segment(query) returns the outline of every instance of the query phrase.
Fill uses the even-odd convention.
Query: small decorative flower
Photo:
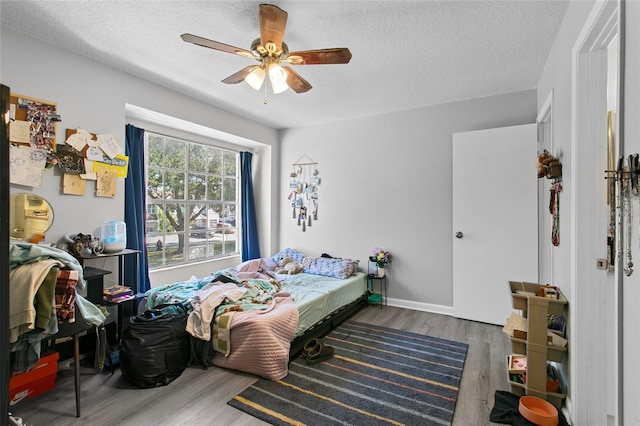
[[[372,252],[372,256],[369,258],[372,262],[376,263],[377,267],[381,268],[385,268],[389,266],[392,262],[393,258],[391,254],[386,250],[379,247],[375,247]]]

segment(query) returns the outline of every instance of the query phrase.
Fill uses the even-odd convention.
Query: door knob
[[[456,231],[455,237],[459,239],[463,238],[463,233],[459,231],[457,233]]]

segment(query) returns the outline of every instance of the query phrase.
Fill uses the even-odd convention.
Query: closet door
[[[453,312],[456,317],[504,326],[507,317],[512,311],[508,285],[509,281],[537,282],[538,276],[537,170],[535,164],[537,153],[536,124],[524,125],[453,134]]]

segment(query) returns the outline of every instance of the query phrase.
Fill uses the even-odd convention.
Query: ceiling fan
[[[226,78],[222,82],[228,84],[235,84],[245,81],[255,90],[259,90],[268,74],[274,94],[280,93],[290,88],[297,93],[303,93],[309,91],[312,85],[287,65],[281,67],[280,63],[293,65],[347,64],[352,56],[348,48],[334,48],[289,52],[287,44],[283,40],[288,13],[276,6],[268,4],[259,4],[260,37],[254,40],[250,50],[232,46],[187,33],[181,35],[183,41],[205,47],[254,59],[258,61],[259,65],[250,65]]]

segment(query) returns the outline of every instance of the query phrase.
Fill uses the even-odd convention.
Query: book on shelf
[[[103,301],[110,303],[119,303],[123,301],[132,299],[134,297],[132,289],[128,286],[114,285],[114,286],[107,288],[103,290]]]
[[[104,289],[103,290],[103,295],[113,297],[115,297],[127,294],[132,294],[132,290],[131,287],[119,285],[114,285],[114,286]]]
[[[103,301],[114,304],[120,303],[129,300],[134,299],[134,295],[132,294],[127,294],[125,295],[120,295],[116,297],[111,297],[104,295],[103,297]]]

